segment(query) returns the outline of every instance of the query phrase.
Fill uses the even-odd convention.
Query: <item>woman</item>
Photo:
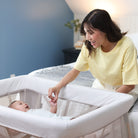
[[[92,74],[96,79],[95,83],[94,81],[94,86],[98,88],[98,85],[102,86],[103,88],[108,89],[109,87],[118,92],[123,93],[128,93],[133,90],[138,83],[138,73],[137,56],[137,52],[135,47],[133,43],[129,38],[124,35],[127,33],[122,33],[120,29],[112,20],[110,16],[107,11],[99,9],[95,9],[88,14],[83,21],[81,27],[81,33],[85,35],[86,39],[85,43],[82,48],[79,56],[74,67],[70,72],[66,74],[62,80],[54,87],[49,89],[49,98],[55,103],[58,98],[58,96],[60,89],[76,78],[80,72],[81,71],[86,71],[89,69]],[[51,95],[54,93],[55,97]]]

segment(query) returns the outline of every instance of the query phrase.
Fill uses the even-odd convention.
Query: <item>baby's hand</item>
[[[49,100],[50,106],[55,106],[53,107],[57,106],[57,102],[53,102],[52,99],[50,102]]]
[[[51,109],[49,110],[53,113],[56,113],[57,111],[57,102],[53,102],[52,100],[50,101],[49,101]]]

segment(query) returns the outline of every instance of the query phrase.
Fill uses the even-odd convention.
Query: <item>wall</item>
[[[64,63],[64,57],[62,49],[72,47],[73,45],[73,31],[64,26],[65,23],[73,18],[73,14],[67,5],[64,0],[8,0],[0,1],[0,79],[7,78],[12,74],[19,75],[26,74],[36,69],[62,64]]]
[[[74,14],[74,18],[79,18],[81,20],[92,10],[98,8],[107,10],[110,14],[115,22],[119,25],[122,31],[128,31],[130,33],[134,33],[138,32],[138,12],[137,8],[138,2],[137,0],[102,0],[74,0],[65,0],[73,12]]]

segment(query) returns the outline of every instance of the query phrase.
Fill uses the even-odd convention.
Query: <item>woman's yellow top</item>
[[[101,48],[102,47],[96,48],[89,56],[89,52],[85,45],[85,43],[83,46],[77,60],[75,65],[74,68],[80,71],[86,71],[89,69],[93,76],[98,79],[101,83],[106,84],[113,85],[111,86],[122,85],[134,85],[138,84],[138,70],[137,55],[137,51],[133,43],[129,37],[124,36],[116,45],[110,52],[103,52]]]

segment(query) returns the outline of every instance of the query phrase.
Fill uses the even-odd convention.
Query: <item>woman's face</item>
[[[106,34],[103,32],[97,29],[94,29],[87,26],[89,25],[84,24],[84,30],[86,34],[86,40],[88,40],[94,48],[97,48],[101,46],[101,45],[105,45],[104,44],[107,39],[106,38]]]

